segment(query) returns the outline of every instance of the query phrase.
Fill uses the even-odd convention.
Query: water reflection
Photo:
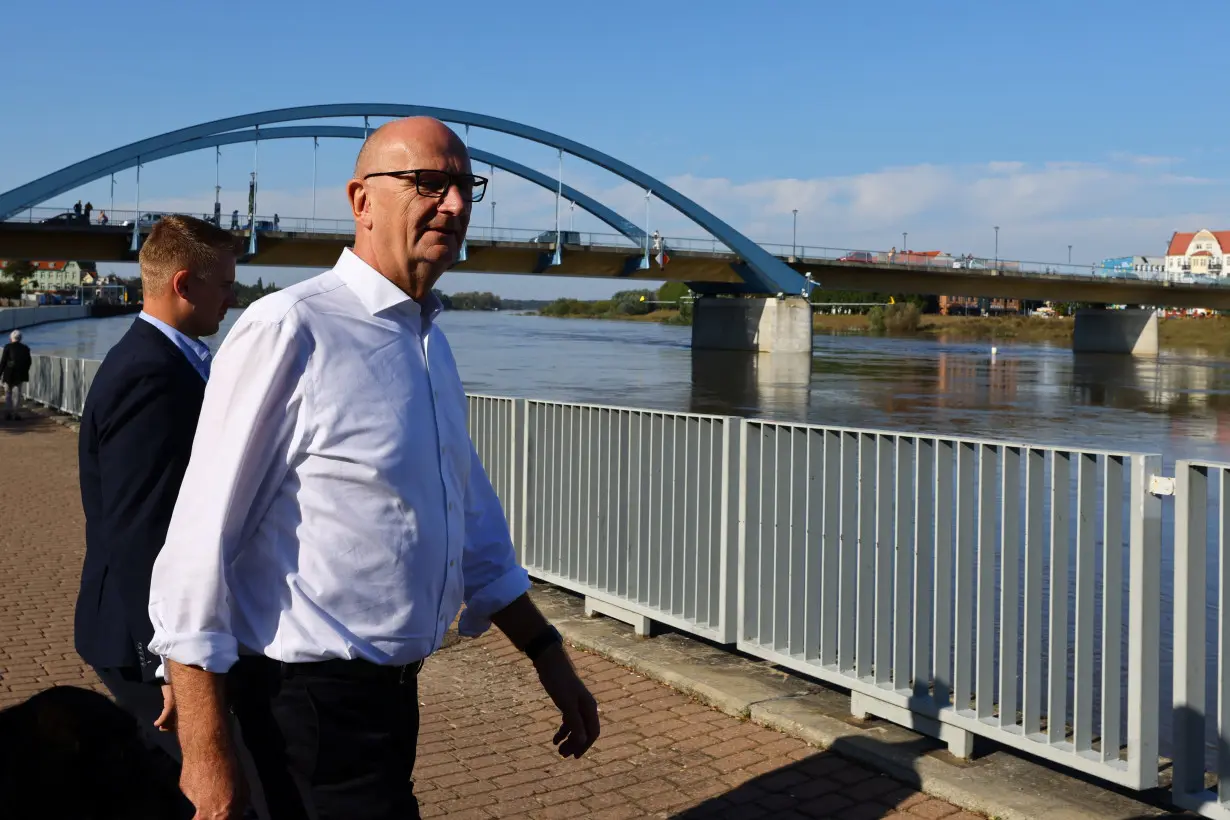
[[[731,351],[691,351],[691,397],[690,410],[695,413],[739,415],[743,416],[770,415],[777,418],[804,419],[808,417],[812,358],[808,353],[771,355]]]

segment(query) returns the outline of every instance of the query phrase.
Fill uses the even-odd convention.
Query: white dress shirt
[[[466,431],[466,398],[448,342],[433,321],[441,306],[434,299],[425,309],[347,249],[332,270],[259,300],[242,314],[213,361],[190,461],[163,548],[154,566],[149,609],[155,632],[149,648],[167,658],[215,672],[226,671],[241,653],[257,653],[285,662],[358,658],[398,666],[424,658],[436,649],[464,601],[461,630],[476,635],[490,626],[490,617],[529,589],[528,576],[516,561],[504,514]]]

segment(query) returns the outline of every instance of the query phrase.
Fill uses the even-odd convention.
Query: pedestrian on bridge
[[[28,382],[32,361],[30,350],[22,341],[23,335],[21,330],[15,328],[10,335],[10,341],[0,354],[0,380],[3,384],[5,393],[5,420],[18,420],[24,383]]]
[[[181,786],[203,817],[234,818],[241,801],[226,718],[225,674],[236,691],[231,704],[258,769],[271,817],[352,820],[419,817],[411,779],[418,734],[418,673],[427,656],[439,649],[463,602],[459,631],[477,636],[494,623],[531,661],[563,720],[554,738],[561,755],[580,757],[600,734],[596,703],[570,664],[560,636],[528,598],[529,577],[518,564],[503,511],[468,435],[466,397],[447,340],[435,321],[442,307],[431,288],[458,257],[475,202],[482,198],[488,180],[473,175],[466,145],[446,126],[435,119],[413,118],[386,123],[366,139],[347,189],[355,223],[355,242],[326,273],[260,299],[247,309],[227,336],[213,365],[190,462],[163,549],[154,568],[149,610],[155,626],[150,649],[168,659],[184,759]]]

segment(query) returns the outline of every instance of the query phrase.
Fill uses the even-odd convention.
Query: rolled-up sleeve
[[[530,589],[529,575],[518,563],[503,509],[479,458],[471,443],[471,465],[466,492],[466,527],[463,561],[464,595],[465,607],[458,626],[460,634],[473,637],[482,634],[491,626],[491,616],[503,609]]]
[[[165,658],[213,672],[225,672],[238,658],[238,645],[233,633],[228,573],[264,503],[281,481],[304,390],[307,352],[296,341],[294,330],[283,323],[241,319],[228,335],[213,364],[187,468],[164,544],[154,565],[148,609],[155,632],[149,648]]]

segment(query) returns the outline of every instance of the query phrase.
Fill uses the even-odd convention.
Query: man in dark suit
[[[233,304],[237,241],[227,232],[204,221],[182,216],[166,216],[157,222],[139,253],[145,307],[123,338],[108,352],[93,381],[83,413],[79,441],[80,482],[86,522],[86,552],[75,619],[75,646],[82,658],[94,668],[119,705],[135,717],[149,738],[178,760],[181,755],[173,731],[173,700],[162,674],[161,659],[146,649],[154,631],[147,611],[153,563],[163,544],[190,454],[209,370],[210,350],[200,339],[215,334]]]

